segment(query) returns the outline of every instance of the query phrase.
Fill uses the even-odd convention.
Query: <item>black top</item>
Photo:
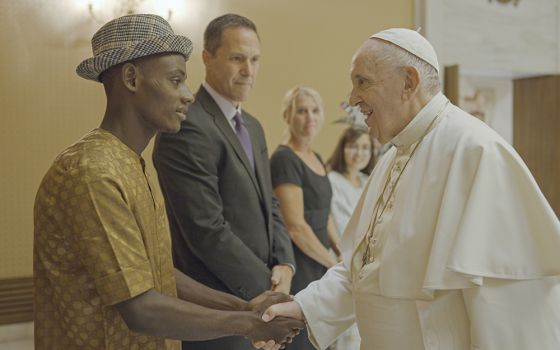
[[[270,161],[271,167],[272,184],[273,188],[285,183],[293,184],[302,188],[304,205],[304,217],[307,223],[324,246],[328,249],[330,245],[327,233],[327,225],[330,209],[332,191],[328,176],[319,175],[306,165],[293,150],[286,146],[280,145],[273,154]],[[321,278],[327,269],[323,266],[303,253],[297,246],[293,244],[297,272],[293,277],[291,294],[294,294],[305,288],[311,282]],[[320,162],[325,166],[320,156],[315,153]]]

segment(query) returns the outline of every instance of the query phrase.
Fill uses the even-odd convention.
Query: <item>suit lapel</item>
[[[218,129],[233,149],[237,157],[243,165],[252,181],[258,194],[262,198],[262,192],[246,154],[235,132],[218,106],[208,92],[201,86],[195,98],[200,102],[202,107],[213,117],[214,122]],[[255,160],[255,167],[257,170],[257,160],[260,154],[260,150],[256,151],[255,148],[255,141],[256,143],[253,127],[247,129],[249,129]]]
[[[268,227],[271,228],[271,220],[273,220],[272,215],[271,198],[272,194],[270,190],[267,191],[267,186],[266,175],[269,174],[269,169],[265,169],[269,166],[267,161],[268,159],[268,154],[263,155],[263,151],[266,149],[266,145],[261,143],[261,139],[259,136],[259,131],[260,127],[253,122],[255,121],[246,117],[246,126],[249,132],[251,139],[255,161],[255,172],[258,182],[259,192],[261,201],[261,205]],[[273,242],[273,229],[267,229],[267,235],[269,242]]]
[[[265,180],[265,174],[268,173],[265,168],[268,164],[265,162],[262,154],[264,145],[262,145],[258,136],[258,131],[259,127],[254,124],[253,120],[246,118],[246,126],[249,132],[251,140],[253,150],[255,165],[255,174],[257,178],[258,182],[258,187],[262,200],[264,196],[264,203],[270,203],[270,195],[269,191],[266,191],[265,186],[267,182]],[[268,213],[271,209],[266,204],[264,210]],[[268,158],[268,153],[264,157]]]

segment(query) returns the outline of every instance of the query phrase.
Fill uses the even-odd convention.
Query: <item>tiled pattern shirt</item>
[[[97,128],[60,154],[43,179],[35,201],[34,220],[35,346],[37,350],[74,349],[179,349],[180,342],[132,333],[113,305],[138,295],[152,288],[166,295],[176,296],[176,287],[172,262],[169,230],[163,205],[145,171],[143,159],[110,133]]]

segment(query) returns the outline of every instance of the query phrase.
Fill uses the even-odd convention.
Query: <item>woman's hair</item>
[[[331,170],[344,174],[348,168],[344,158],[344,150],[347,144],[354,142],[363,135],[367,135],[370,140],[370,149],[371,157],[367,165],[361,172],[369,175],[373,169],[376,161],[374,151],[374,143],[372,138],[368,133],[367,129],[358,127],[349,127],[343,132],[330,158],[328,159],[327,164]]]
[[[318,92],[312,88],[296,86],[288,91],[285,95],[282,104],[282,116],[291,115],[294,113],[296,102],[297,97],[303,95],[311,97],[315,102],[319,108],[322,119],[324,119],[324,110],[322,98]]]

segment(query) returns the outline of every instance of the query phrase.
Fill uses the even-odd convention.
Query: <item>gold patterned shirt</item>
[[[169,230],[162,201],[146,173],[143,159],[108,131],[95,129],[59,155],[43,179],[37,194],[34,213],[35,349],[179,349],[180,342],[133,333],[129,330],[113,305],[134,297],[153,288],[165,295],[176,296],[176,286],[172,261]]]

